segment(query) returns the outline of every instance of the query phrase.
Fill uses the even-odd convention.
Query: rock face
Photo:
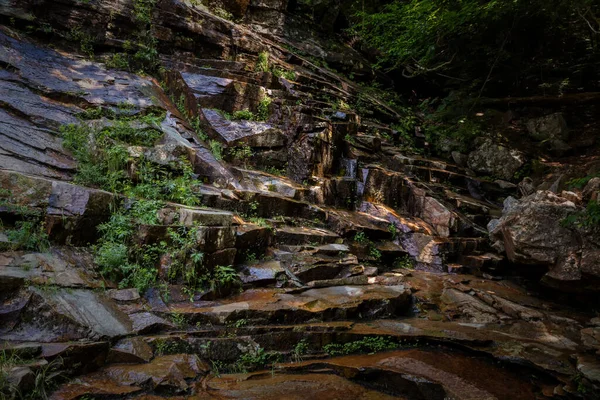
[[[518,201],[512,198],[506,199],[502,219],[491,221],[489,225],[490,237],[497,249],[505,252],[510,260],[516,263],[545,266],[549,269],[546,275],[550,280],[565,281],[584,281],[589,276],[598,277],[598,271],[597,258],[600,254],[593,233],[565,226],[565,220],[579,211],[574,203],[549,191],[539,191]]]
[[[509,182],[523,165],[524,155],[485,139],[471,155],[453,154],[456,164],[407,152],[394,129],[403,119],[397,109],[361,87],[376,77],[368,61],[350,46],[338,42],[330,31],[344,25],[345,4],[339,0],[299,1],[273,0],[182,1],[0,0],[0,18],[10,24],[0,30],[0,350],[23,360],[10,367],[9,382],[22,389],[59,370],[69,379],[53,394],[54,399],[105,398],[310,398],[521,399],[575,393],[580,385],[596,395],[600,323],[557,302],[537,299],[511,281],[501,280],[507,260],[489,247],[487,224],[494,244],[514,266],[547,268],[546,282],[562,289],[565,281],[592,289],[599,272],[599,240],[590,227],[565,226],[561,220],[582,213],[582,206],[548,191],[515,200],[517,187]],[[106,169],[128,183],[103,191],[84,178],[87,160],[63,148],[64,126],[72,124],[99,130],[125,124],[127,133],[105,130],[116,159],[108,159]],[[531,122],[531,134],[539,141],[567,140],[563,118],[557,115]],[[108,228],[112,236],[129,236],[124,254],[108,267],[98,255]],[[597,198],[598,184],[593,178],[583,192],[581,203]],[[125,219],[117,229],[105,225],[117,210]],[[141,58],[151,63],[145,74],[134,73]],[[532,180],[518,187],[527,195],[535,187]],[[88,142],[90,152],[102,150],[100,141]],[[563,191],[563,196],[580,202],[578,193]],[[33,231],[18,230],[25,224],[36,224]],[[495,179],[478,179],[472,170]]]
[[[565,142],[569,139],[569,129],[562,113],[556,113],[535,119],[532,119],[526,122],[526,127],[531,137],[540,142],[545,142],[550,149],[561,152],[570,148]]]
[[[470,153],[468,159],[468,164],[471,169],[482,174],[488,174],[506,180],[511,180],[514,176],[515,172],[523,165],[525,161],[523,155],[517,151],[494,143],[490,139],[486,139],[482,145],[476,150]]]

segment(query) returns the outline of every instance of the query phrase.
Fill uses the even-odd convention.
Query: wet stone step
[[[404,314],[407,310],[411,300],[410,290],[403,285],[391,286],[341,286],[308,290],[292,293],[276,289],[249,290],[237,296],[206,305],[187,303],[169,305],[170,312],[184,315],[190,323],[214,323],[221,324],[241,319],[245,319],[255,322],[294,323],[305,322],[313,319],[327,321],[351,319],[372,319]]]
[[[340,237],[336,234],[328,230],[317,228],[295,227],[285,226],[287,227],[281,227],[276,229],[274,239],[275,243],[279,244],[296,245],[305,245],[310,244],[314,245],[331,244],[335,243]]]

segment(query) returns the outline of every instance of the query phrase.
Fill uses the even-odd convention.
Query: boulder
[[[561,112],[548,115],[527,121],[525,125],[531,137],[539,141],[566,141],[569,137],[569,131],[565,120]]]
[[[469,154],[468,161],[468,167],[479,173],[494,176],[504,180],[511,180],[518,169],[522,167],[525,161],[524,155],[518,151],[504,146],[493,143],[490,139],[486,139],[480,147]]]
[[[564,224],[565,219],[581,210],[573,202],[548,191],[539,191],[518,201],[510,197],[506,200],[502,217],[498,220],[492,220],[488,225],[490,237],[496,249],[505,252],[511,262],[526,265],[546,266],[548,270],[544,278],[547,283],[554,281],[583,283],[584,275],[600,277],[600,269],[597,262],[600,250],[591,232]]]
[[[592,201],[596,201],[599,199],[600,189],[600,177],[596,177],[591,179],[587,184],[583,190],[582,194],[582,198],[585,202]]]

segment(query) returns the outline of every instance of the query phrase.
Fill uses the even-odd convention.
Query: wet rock
[[[129,315],[133,325],[133,331],[139,334],[143,334],[156,331],[174,329],[175,326],[172,323],[149,312],[142,312]]]
[[[287,226],[288,227],[276,228],[274,240],[280,244],[296,245],[307,244],[315,244],[334,243],[339,237],[338,235],[325,229]]]
[[[101,367],[104,363],[110,346],[108,342],[70,342],[66,343],[44,343],[42,346],[42,352],[41,357],[48,359],[58,359],[62,360],[63,366],[70,366],[70,373],[75,374],[89,373],[94,371]]]
[[[240,275],[243,282],[259,286],[273,284],[275,283],[278,275],[285,273],[279,261],[268,261],[249,265],[243,268]]]
[[[39,285],[55,285],[63,287],[80,288],[103,288],[101,279],[94,270],[94,264],[90,253],[82,250],[75,250],[67,248],[53,249],[51,253],[31,253],[17,252],[5,253],[5,257],[0,256],[0,282],[0,286],[8,285],[7,290],[11,285],[7,282],[13,282],[19,286],[26,280]]]
[[[488,323],[498,321],[499,317],[497,310],[472,296],[454,289],[444,289],[441,299],[449,306],[447,312],[454,313],[456,315],[463,315],[467,316],[469,322],[478,323]],[[451,312],[450,309],[455,310]]]
[[[501,179],[508,180],[513,179],[514,175],[517,171],[525,162],[524,156],[518,151],[509,149],[503,146],[495,144],[488,138],[478,149],[469,154],[468,164],[471,169],[482,174],[495,176]]]
[[[110,290],[108,292],[108,296],[114,300],[124,302],[130,302],[139,300],[140,296],[138,290],[134,288],[128,288],[130,289]]]
[[[75,400],[85,396],[114,396],[120,398],[143,391],[141,387],[133,386],[124,386],[102,376],[86,376],[81,378],[77,379],[70,383],[64,385],[52,394],[52,399],[69,400]]]
[[[364,275],[354,276],[344,278],[324,280],[318,280],[309,282],[307,285],[312,288],[319,288],[340,286],[349,285],[365,285],[369,284],[368,280],[368,276]]]
[[[209,371],[209,367],[196,356],[184,354],[182,355],[170,355],[157,357],[150,364],[136,365],[124,365],[112,366],[105,368],[101,373],[124,386],[143,386],[149,383],[153,389],[171,390],[178,392],[185,391],[189,387],[185,379],[193,379]]]
[[[567,191],[563,190],[560,194],[561,197],[566,199],[578,205],[581,204],[582,198],[581,200],[581,196],[576,193],[571,191]]]
[[[171,306],[171,311],[186,315],[190,321],[207,320],[223,323],[230,320],[244,318],[250,320],[287,322],[298,321],[305,321],[315,318],[326,320],[331,320],[347,318],[373,318],[388,315],[398,315],[404,311],[410,300],[410,292],[403,286],[341,286],[319,289],[313,289],[294,294],[289,294],[281,290],[268,289],[247,291],[240,295],[226,300],[212,307],[197,307],[187,304],[181,304]]]
[[[271,376],[252,375],[248,376],[224,376],[210,381],[209,387],[221,396],[236,398],[247,396],[254,399],[267,400],[273,400],[284,398],[291,400],[305,400],[307,392],[316,398],[329,399],[339,398],[356,399],[371,399],[390,400],[397,397],[368,388],[339,376],[325,373],[312,373],[298,374],[279,374]]]
[[[457,216],[438,200],[433,197],[428,196],[425,190],[418,188],[413,188],[411,192],[409,208],[415,216],[418,216],[435,228],[439,236],[446,237],[450,236],[450,232],[456,230],[458,221]]]
[[[238,251],[238,256],[243,256],[250,252],[258,256],[264,254],[271,241],[273,232],[272,228],[260,226],[252,224],[243,224],[235,228],[236,232],[236,241],[235,246]]]
[[[595,350],[598,355],[600,355],[600,327],[593,327],[589,328],[581,329],[581,337],[582,343],[586,346]]]
[[[103,295],[90,290],[58,288],[51,290],[30,289],[18,295],[28,299],[26,306],[19,310],[20,318],[19,323],[11,330],[0,337],[9,340],[43,341],[50,342],[65,340],[112,338],[126,335],[131,333],[131,323],[125,314],[119,311],[114,303]]]
[[[109,351],[106,362],[115,364],[132,363],[145,363],[150,361],[154,355],[152,349],[142,337],[133,337],[120,340]]]
[[[316,254],[321,254],[335,256],[339,255],[341,253],[348,253],[350,250],[348,246],[343,244],[337,244],[333,243],[331,244],[324,245],[316,248]]]

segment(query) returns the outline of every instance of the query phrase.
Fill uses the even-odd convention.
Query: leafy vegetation
[[[342,344],[333,343],[323,346],[323,349],[328,355],[333,356],[345,355],[357,353],[372,353],[396,349],[399,347],[398,343],[383,337],[365,337],[359,340]]]
[[[5,233],[11,243],[12,250],[24,250],[44,252],[50,248],[50,243],[49,238],[45,230],[45,225],[37,220],[31,220],[27,221],[17,221],[14,228],[6,230]]]
[[[385,2],[384,6],[371,11],[358,9],[353,32],[361,37],[366,43],[380,51],[380,65],[390,68],[401,68],[405,76],[428,75],[442,75],[474,79],[476,84],[481,85],[484,78],[494,66],[500,71],[504,68],[516,73],[519,68],[532,67],[526,63],[538,64],[553,56],[553,49],[547,45],[556,41],[558,48],[568,43],[583,41],[597,34],[593,29],[596,23],[593,17],[598,5],[592,0],[536,0],[532,1],[468,0],[457,2],[434,0],[415,0],[405,1],[395,0]],[[595,50],[591,42],[586,46],[590,52]],[[526,41],[520,34],[527,31]],[[523,50],[528,53],[524,58]]]
[[[128,209],[122,208],[113,214],[108,222],[97,226],[101,237],[95,248],[95,260],[99,267],[102,275],[113,281],[118,282],[120,287],[135,287],[142,293],[157,283],[158,275],[157,267],[161,257],[168,256],[169,266],[166,279],[171,282],[185,284],[190,291],[203,290],[212,290],[218,294],[224,289],[239,287],[239,277],[236,271],[228,266],[218,266],[213,269],[208,268],[204,263],[204,253],[198,249],[198,239],[202,234],[200,226],[181,226],[168,228],[166,238],[157,243],[139,243],[135,236],[137,224],[158,224],[158,211],[165,206],[161,201],[138,200]]]
[[[269,58],[270,56],[268,52],[263,52],[259,53],[255,67],[255,71],[258,72],[268,72],[269,70]]]
[[[562,222],[563,226],[571,227],[584,228],[596,228],[600,227],[600,203],[597,201],[590,201],[587,206],[585,210],[576,212],[572,214],[565,218]]]
[[[51,391],[62,381],[64,381],[65,376],[60,370],[63,365],[63,361],[60,357],[34,370],[34,378],[33,385],[28,392],[22,393],[12,386],[9,380],[9,375],[11,370],[16,367],[25,366],[33,361],[21,357],[14,353],[0,350],[0,399],[11,399],[18,398],[26,400],[40,399],[44,400],[48,399]]]
[[[100,188],[115,193],[122,193],[130,197],[173,201],[187,205],[196,205],[200,202],[195,189],[198,183],[194,180],[192,167],[187,159],[180,159],[167,166],[153,163],[142,155],[136,159],[131,156],[128,150],[129,145],[152,146],[162,135],[156,125],[165,116],[161,113],[147,115],[136,120],[129,118],[114,120],[110,126],[99,128],[92,123],[83,122],[79,124],[66,125],[61,128],[65,148],[69,149],[78,161],[78,169],[74,180],[78,184]],[[135,174],[131,174],[131,165],[135,165]],[[134,127],[134,123],[141,124],[142,128]]]

